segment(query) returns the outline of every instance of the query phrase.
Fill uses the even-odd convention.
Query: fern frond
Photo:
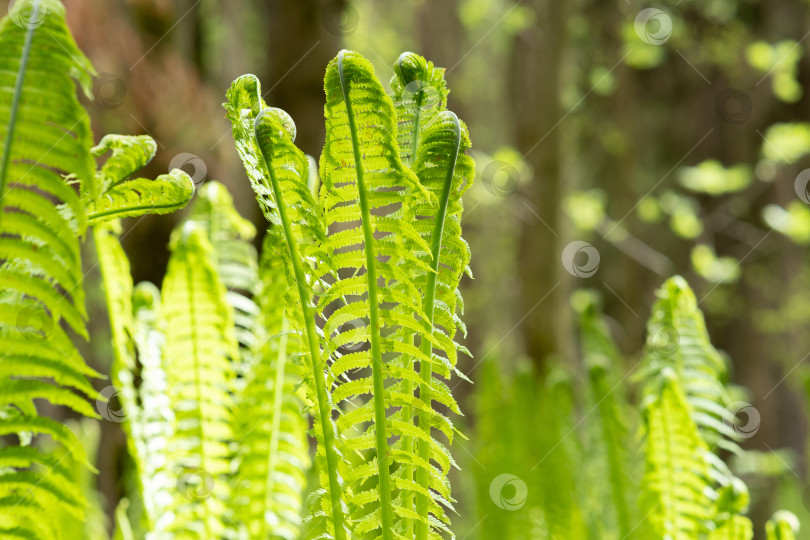
[[[417,53],[406,52],[401,54],[394,64],[394,74],[390,83],[398,121],[397,140],[402,161],[410,167],[415,163],[423,127],[438,113],[446,109],[448,91],[444,78],[445,69],[436,67]]]
[[[709,450],[699,433],[698,427],[692,417],[691,409],[675,372],[669,368],[664,368],[658,378],[659,390],[649,392],[644,404],[645,448],[645,470],[639,504],[649,526],[650,537],[684,540],[697,538],[708,530],[711,502],[709,496],[710,490],[709,465],[706,458]]]
[[[710,532],[708,536],[708,540],[751,540],[753,537],[753,529],[751,521],[747,517],[739,515],[735,515],[721,525],[716,529]]]
[[[775,513],[766,525],[767,540],[795,540],[796,535],[799,531],[799,520],[792,512],[781,510]]]
[[[253,354],[253,362],[247,373],[246,385],[238,405],[237,437],[239,441],[239,465],[234,486],[236,513],[251,538],[293,540],[299,538],[300,516],[303,493],[306,486],[306,473],[310,465],[306,433],[308,428],[308,418],[300,413],[305,404],[296,390],[302,375],[302,366],[294,364],[290,357],[300,349],[299,336],[289,330],[284,313],[284,297],[287,291],[287,284],[284,265],[273,248],[273,239],[269,234],[266,238],[260,267],[261,283],[258,295],[261,305],[261,311],[256,329],[257,337]]]
[[[420,291],[424,291],[423,309],[435,333],[452,342],[457,328],[465,329],[455,309],[460,296],[458,286],[462,273],[469,270],[469,247],[461,236],[462,194],[471,186],[474,176],[474,162],[464,152],[471,146],[467,130],[453,112],[445,111],[447,91],[443,77],[443,71],[414,53],[403,53],[395,64],[396,77],[391,81],[398,118],[398,143],[401,157],[416,174],[420,182],[438,203],[437,207],[428,200],[418,201],[409,207],[406,220],[412,222],[431,250],[421,258],[432,270],[425,272],[413,267],[411,276]],[[420,395],[425,403],[431,403],[430,384],[433,373],[429,362],[420,365],[421,378]],[[417,528],[417,538],[427,538],[427,499],[423,497],[417,500],[417,512],[425,519]],[[428,412],[421,410],[419,424],[429,437]],[[430,356],[433,347],[428,340],[421,340],[421,351]],[[420,458],[429,460],[429,448],[423,443],[420,447]],[[424,469],[416,480],[425,487],[429,482]],[[411,412],[409,407],[404,407],[402,412],[406,422]],[[440,351],[453,365],[455,355]],[[406,394],[411,392],[410,381],[405,381],[403,390]],[[404,441],[406,448],[412,443]]]
[[[0,449],[0,536],[62,538],[41,515],[51,509],[60,509],[82,519],[85,501],[73,475],[51,457],[53,453],[37,449],[31,437],[47,435],[78,463],[87,464],[79,440],[69,428],[38,414],[34,401],[40,398],[67,407],[82,415],[98,417],[88,401],[97,395],[87,378],[100,376],[86,365],[68,335],[68,329],[86,340],[87,336],[79,241],[86,231],[86,216],[78,194],[95,192],[89,121],[75,94],[75,81],[88,91],[93,71],[87,59],[79,52],[64,22],[64,7],[56,0],[39,0],[33,3],[15,2],[0,25],[0,140],[4,141],[0,163],[0,347],[5,352],[0,367],[0,435],[17,435],[20,443]],[[24,11],[42,24],[16,25]]]
[[[226,289],[226,299],[233,309],[236,337],[239,344],[239,358],[235,366],[238,384],[237,391],[241,391],[247,371],[252,362],[252,350],[255,345],[256,323],[259,309],[254,300],[258,284],[257,252],[251,243],[256,234],[255,227],[247,220],[241,217],[234,207],[232,199],[225,186],[215,181],[208,181],[198,192],[188,218],[205,230],[212,246],[218,275]]]
[[[408,529],[415,521],[438,530],[446,530],[446,516],[438,501],[450,503],[449,488],[430,460],[436,461],[444,475],[452,463],[448,450],[423,427],[419,430],[393,413],[393,407],[412,406],[452,441],[453,429],[449,419],[433,409],[430,397],[459,412],[448,390],[441,382],[426,383],[407,365],[391,361],[405,353],[447,377],[455,361],[455,346],[444,335],[431,333],[428,319],[422,307],[422,294],[407,269],[431,272],[430,267],[417,254],[430,252],[430,248],[407,217],[419,199],[433,199],[412,171],[402,164],[395,136],[395,110],[366,60],[354,52],[343,51],[328,65],[325,79],[327,139],[320,161],[322,181],[321,200],[329,233],[325,242],[326,257],[336,267],[337,280],[322,294],[318,306],[324,318],[325,358],[331,358],[332,396],[335,403],[358,401],[338,419],[339,432],[356,429],[359,435],[347,440],[345,452],[373,452],[372,465],[347,472],[357,516],[354,533],[362,536],[378,529],[384,539]],[[394,489],[401,494],[410,491],[428,501],[433,520],[393,503]],[[414,437],[428,450],[426,458],[388,445],[388,437]],[[391,468],[412,467],[429,480],[424,485],[391,475]],[[422,394],[418,399],[402,391],[403,380],[428,385],[433,395]],[[401,338],[412,333],[425,342],[426,354]],[[431,353],[431,347],[447,352],[447,359]],[[371,368],[371,378],[360,370]]]
[[[699,309],[693,292],[682,277],[676,276],[666,281],[657,292],[658,297],[647,326],[647,340],[641,375],[654,392],[660,383],[661,374],[668,368],[676,373],[690,406],[692,416],[703,438],[712,450],[720,448],[736,453],[741,453],[734,433],[734,415],[727,407],[731,403],[724,385],[727,378],[725,362],[710,341],[703,316]]]
[[[713,511],[716,528],[709,533],[708,540],[750,540],[753,536],[753,529],[751,520],[741,514],[747,511],[750,498],[747,487],[741,480],[735,478],[721,489],[715,502]]]
[[[160,291],[152,283],[144,282],[134,287],[132,297],[132,339],[137,355],[137,371],[126,368],[120,370],[118,376],[121,381],[121,396],[129,432],[136,451],[132,455],[142,490],[140,494],[145,513],[144,529],[161,532],[175,517],[172,513],[163,511],[172,501],[178,490],[176,475],[168,459],[175,418],[172,397],[169,393],[169,384],[163,353],[165,342],[165,325],[161,316],[161,304]],[[140,383],[137,388],[138,396],[134,401],[128,401],[128,386],[133,379],[140,374]]]
[[[224,105],[232,123],[235,142],[249,179],[263,213],[270,224],[268,235],[274,253],[283,255],[286,283],[284,297],[285,317],[298,335],[301,346],[299,352],[307,369],[305,379],[314,403],[315,431],[319,442],[317,455],[322,475],[322,483],[328,496],[321,500],[323,514],[331,518],[327,523],[327,531],[338,540],[346,539],[342,482],[338,475],[339,457],[335,443],[336,429],[331,417],[332,405],[326,384],[326,366],[320,355],[321,334],[316,326],[312,304],[313,289],[318,281],[312,269],[321,260],[320,251],[324,235],[324,228],[321,215],[308,188],[308,160],[294,144],[295,126],[289,115],[279,109],[267,109],[261,96],[259,81],[253,76],[242,76],[234,82],[228,92],[228,102]]]
[[[117,185],[104,192],[98,200],[87,205],[88,215],[88,221],[92,225],[126,217],[135,217],[147,214],[163,214],[170,213],[183,208],[190,200],[194,192],[194,185],[192,179],[184,172],[175,168],[172,172],[161,175],[153,180],[142,178],[133,179]]]
[[[169,461],[173,467],[172,476],[177,479],[178,489],[164,512],[174,514],[174,519],[166,527],[177,538],[196,538],[207,539],[220,537],[226,530],[227,505],[231,495],[227,480],[230,472],[231,450],[228,446],[233,439],[233,363],[238,354],[233,327],[233,314],[225,299],[225,289],[216,273],[211,245],[204,230],[192,222],[188,222],[174,232],[171,257],[163,286],[161,315],[166,335],[163,357],[175,421],[169,443]]]
[[[587,300],[580,313],[580,337],[584,361],[589,377],[590,401],[597,414],[599,424],[598,435],[598,445],[589,454],[606,465],[610,494],[610,505],[603,501],[599,502],[606,514],[614,518],[618,538],[629,538],[634,528],[634,511],[629,503],[631,487],[634,483],[630,465],[631,459],[627,420],[629,409],[626,405],[621,387],[612,374],[620,365],[621,356],[610,335],[609,330],[599,310],[598,300],[591,296],[580,296]]]

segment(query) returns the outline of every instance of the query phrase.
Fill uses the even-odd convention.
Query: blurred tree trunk
[[[526,353],[540,366],[550,354],[559,354],[565,358],[570,357],[571,317],[567,301],[568,277],[561,263],[563,229],[562,201],[564,194],[562,151],[563,132],[558,123],[565,114],[560,99],[562,84],[562,62],[566,47],[566,3],[549,0],[534,0],[526,5],[534,11],[536,24],[516,36],[512,56],[511,102],[513,106],[512,114],[515,124],[515,146],[522,152],[533,169],[533,183],[525,188],[525,202],[533,210],[526,212],[521,232],[519,249],[523,259],[518,269],[522,303],[519,307],[518,320],[524,317],[521,328]]]
[[[307,154],[319,157],[325,138],[325,132],[323,112],[324,101],[323,80],[326,66],[342,47],[343,36],[353,31],[352,12],[346,11],[347,1],[303,0],[275,0],[270,2],[258,2],[263,24],[261,49],[268,53],[268,62],[259,74],[268,104],[285,110],[292,116],[297,128],[296,144]]]

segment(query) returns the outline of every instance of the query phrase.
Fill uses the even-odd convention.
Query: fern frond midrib
[[[2,158],[0,162],[0,201],[4,200],[8,173],[8,168],[11,157],[11,149],[14,139],[14,135],[22,90],[34,35],[37,25],[30,25],[27,30],[12,100]],[[39,12],[39,4],[40,0],[34,0],[32,7],[32,20],[36,20]],[[2,212],[0,212],[0,220],[2,220]]]
[[[190,327],[190,338],[192,346],[192,353],[195,364],[195,381],[196,403],[200,404],[205,402],[201,390],[202,382],[200,378],[200,372],[202,368],[199,364],[198,333],[196,326],[192,324]],[[205,421],[202,412],[202,408],[198,406],[194,408],[198,415],[197,424],[197,435],[200,442],[199,449],[200,466],[203,471],[208,471],[207,460],[205,449],[203,426]],[[191,265],[186,265],[186,282],[189,288],[189,298],[193,300],[188,303],[190,320],[194,321],[197,320],[194,298],[196,298],[195,291],[195,285],[197,282]],[[207,515],[203,520],[205,533],[205,538],[213,538],[209,525],[210,521]]]
[[[343,64],[344,52],[338,55],[337,64],[338,72],[351,135],[359,203],[362,222],[366,268],[366,279],[368,291],[370,338],[372,361],[373,396],[375,415],[375,437],[378,467],[381,525],[383,540],[392,540],[393,512],[390,487],[390,474],[386,457],[388,453],[386,422],[386,410],[384,392],[384,378],[380,339],[380,322],[376,262],[374,250],[374,238],[371,223],[371,216],[366,189],[360,144]]]

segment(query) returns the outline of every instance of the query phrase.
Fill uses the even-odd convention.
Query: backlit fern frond
[[[41,517],[54,507],[74,514],[78,520],[83,519],[85,500],[72,472],[51,453],[38,447],[38,436],[48,436],[77,463],[88,463],[76,435],[64,425],[39,414],[34,400],[45,400],[71,409],[84,416],[98,417],[88,400],[97,396],[88,379],[99,375],[87,366],[69,337],[70,332],[87,339],[79,241],[86,231],[86,215],[79,196],[95,192],[89,121],[75,94],[75,81],[88,91],[93,71],[88,61],[77,48],[65,24],[63,6],[54,0],[14,3],[0,25],[0,139],[3,145],[0,161],[0,347],[3,352],[0,369],[0,436],[17,435],[17,443],[0,448],[0,536],[31,538],[62,538],[53,521]]]
[[[650,538],[670,538],[674,540],[693,540],[708,532],[711,513],[709,466],[706,457],[710,450],[701,437],[690,408],[675,371],[666,367],[657,378],[658,388],[648,392],[644,405],[645,449],[645,470],[639,503],[641,512],[645,516]]]
[[[146,376],[140,370],[156,369],[164,379],[163,396],[165,400],[165,375],[160,364],[160,348],[151,352],[142,351],[136,342],[136,316],[132,302],[133,286],[129,263],[120,243],[120,223],[116,218],[154,213],[162,213],[186,206],[194,191],[193,182],[187,174],[178,170],[153,180],[126,180],[136,171],[144,166],[155,156],[156,144],[151,137],[108,135],[91,151],[98,157],[110,154],[95,175],[101,194],[98,200],[85,202],[90,212],[89,222],[93,227],[93,236],[102,277],[110,322],[114,357],[111,373],[111,379],[115,389],[108,397],[117,395],[121,404],[120,416],[111,419],[121,423],[126,434],[129,453],[135,465],[135,484],[139,491],[138,501],[143,499],[145,526],[150,528],[159,508],[159,489],[154,486],[160,483],[159,473],[155,468],[156,460],[164,459],[154,448],[164,446],[167,426],[155,423],[166,419],[149,406],[144,406],[143,397],[148,394],[150,405],[159,403],[157,396],[149,395],[149,385],[138,387],[137,378]],[[145,293],[141,286],[141,295],[146,294],[141,300],[152,306],[152,299],[159,303],[157,291]],[[157,364],[147,367],[142,363],[149,354],[156,355]],[[115,194],[129,191],[135,195],[121,198]]]
[[[324,319],[325,360],[330,359],[332,400],[344,409],[337,422],[340,434],[355,430],[357,434],[343,440],[344,454],[361,453],[368,463],[343,472],[352,492],[354,536],[375,534],[387,539],[396,537],[414,524],[445,531],[447,518],[439,502],[449,506],[449,487],[444,477],[454,462],[445,446],[436,440],[423,422],[418,429],[395,414],[395,408],[410,406],[451,441],[454,430],[448,419],[433,408],[433,400],[458,410],[444,383],[421,378],[413,369],[394,360],[403,355],[412,357],[447,378],[457,357],[454,343],[444,335],[431,333],[422,302],[422,294],[408,269],[431,270],[417,254],[430,252],[430,248],[407,217],[418,200],[431,198],[414,173],[400,162],[393,105],[374,75],[371,65],[357,53],[342,51],[328,64],[325,81],[327,138],[320,162],[322,183],[321,197],[328,233],[325,243],[326,256],[336,270],[337,278],[320,297],[319,309]],[[395,503],[392,494],[409,491],[430,506],[431,520]],[[414,436],[426,449],[425,456],[389,445],[388,437]],[[428,480],[423,484],[391,475],[391,468],[412,467]],[[401,390],[405,379],[431,389],[417,398]],[[411,334],[426,342],[427,354],[401,338]],[[431,353],[432,347],[441,351],[444,357]]]
[[[168,458],[175,417],[172,398],[170,394],[166,368],[162,357],[165,341],[165,325],[161,316],[161,306],[160,291],[152,283],[144,282],[134,288],[132,298],[132,338],[137,354],[137,371],[122,370],[119,375],[121,382],[121,397],[129,433],[136,451],[133,455],[142,489],[140,496],[145,512],[145,530],[164,531],[175,517],[173,513],[164,511],[172,502],[178,489],[176,475]],[[136,376],[140,379],[137,398],[126,406],[127,393],[124,389]],[[147,535],[149,539],[162,537]]]
[[[448,91],[444,78],[444,68],[435,67],[433,63],[414,53],[404,52],[394,64],[395,75],[391,79],[390,85],[392,89],[398,124],[397,129],[397,140],[400,151],[400,159],[410,167],[416,160],[420,139],[424,126],[437,114],[446,108]]]
[[[292,361],[291,356],[301,349],[299,336],[290,331],[284,313],[284,297],[288,289],[283,261],[277,256],[272,236],[267,235],[260,267],[261,281],[259,291],[261,310],[256,328],[256,341],[245,387],[241,393],[238,408],[236,435],[239,442],[239,466],[234,483],[235,514],[244,525],[250,539],[299,539],[300,514],[307,471],[310,465],[307,439],[308,419],[302,412],[304,404],[297,390],[303,368]]]
[[[425,272],[417,264],[409,269],[411,279],[424,295],[422,305],[434,334],[453,342],[457,328],[467,331],[456,311],[457,305],[464,309],[458,287],[463,271],[469,271],[470,248],[461,236],[462,195],[472,184],[474,177],[474,161],[464,152],[471,146],[466,127],[452,112],[445,111],[447,91],[443,77],[444,70],[412,53],[403,53],[394,65],[396,75],[392,81],[393,97],[398,117],[398,144],[402,161],[408,164],[431,195],[430,199],[416,200],[405,209],[405,220],[413,224],[431,251],[421,253],[420,262],[431,269]],[[420,376],[424,382],[419,388],[424,403],[431,403],[430,386],[433,375],[431,364],[424,361],[420,366]],[[427,498],[417,498],[417,511],[422,518],[427,519]],[[455,366],[455,353],[439,349],[439,353]],[[427,444],[419,444],[420,458],[430,460]],[[432,347],[428,340],[422,339],[420,346],[423,353],[430,355]],[[404,421],[411,422],[411,407],[403,406],[401,412]],[[421,485],[428,485],[427,470],[423,468],[417,480]],[[419,412],[420,426],[428,424],[429,411]],[[412,394],[411,381],[405,379],[403,383],[403,393]],[[413,444],[405,435],[401,442],[404,450],[409,451]],[[416,529],[423,538],[427,532],[424,520]],[[452,412],[459,412],[452,397],[448,395]],[[411,473],[408,467],[401,467],[402,473],[408,479]],[[404,369],[412,369],[412,361],[408,357]],[[403,506],[411,505],[406,491]],[[423,428],[424,433],[430,437],[430,428]],[[468,352],[463,347],[456,348]]]
[[[128,179],[131,174],[151,161],[156,149],[155,141],[149,136],[106,135],[92,150],[94,156],[99,157],[112,152],[96,175],[96,185],[99,186],[100,194],[97,198],[86,197],[85,202],[89,223],[93,225],[124,217],[135,217],[146,214],[164,214],[183,208],[191,198],[194,192],[193,180],[183,171],[176,169],[153,180],[142,178]]]
[[[217,274],[211,247],[205,230],[192,222],[188,222],[173,232],[172,253],[163,285],[161,315],[166,335],[163,358],[175,420],[168,446],[168,459],[178,486],[171,503],[162,511],[174,517],[165,525],[175,538],[213,539],[222,536],[226,530],[227,508],[231,495],[228,482],[232,453],[230,444],[233,439],[233,364],[238,354],[238,346],[234,334],[232,310],[225,300],[225,288]]]
[[[799,531],[799,523],[798,519],[795,515],[787,511],[781,510],[776,512],[766,525],[767,540],[795,540],[796,535]]]
[[[300,345],[296,355],[301,358],[308,390],[313,403],[314,429],[319,442],[317,455],[325,497],[320,500],[320,510],[314,514],[327,517],[327,532],[338,540],[346,539],[345,508],[342,482],[338,475],[339,454],[335,443],[336,429],[331,416],[333,407],[327,387],[327,368],[321,357],[321,332],[316,326],[312,302],[313,290],[320,280],[313,270],[323,261],[321,252],[324,236],[324,227],[320,212],[309,189],[308,159],[294,144],[295,124],[283,110],[267,108],[260,94],[259,81],[253,76],[247,75],[235,80],[228,92],[225,107],[232,124],[235,143],[262,211],[270,224],[266,245],[283,261],[285,282],[284,293],[284,316],[296,338],[288,346]]]
[[[233,310],[236,336],[240,346],[240,353],[236,368],[240,389],[246,375],[246,371],[251,363],[251,350],[255,345],[256,319],[258,315],[258,308],[254,300],[258,284],[257,252],[251,243],[256,233],[254,226],[247,220],[241,217],[235,208],[231,197],[224,185],[214,181],[209,181],[199,189],[188,219],[198,224],[206,231],[213,250],[217,272],[222,283],[227,290],[226,297]]]
[[[740,453],[734,429],[734,414],[727,408],[730,403],[724,384],[727,378],[725,362],[710,341],[703,316],[699,309],[693,292],[682,277],[676,276],[666,281],[657,292],[659,298],[655,304],[647,328],[647,341],[641,376],[654,390],[660,383],[661,374],[667,369],[673,370],[677,376],[690,407],[693,419],[700,430],[700,434],[712,450],[722,448],[735,453]]]
[[[751,521],[741,513],[748,510],[749,496],[748,489],[741,480],[735,478],[720,490],[713,512],[716,528],[709,533],[708,540],[751,540],[753,536],[753,529]]]

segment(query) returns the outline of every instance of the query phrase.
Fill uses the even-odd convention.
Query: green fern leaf
[[[767,540],[795,540],[796,535],[799,531],[799,523],[798,519],[795,515],[787,511],[781,510],[776,512],[766,525]]]
[[[593,461],[604,461],[609,482],[610,496],[610,509],[605,508],[606,512],[615,516],[615,525],[619,538],[630,538],[634,528],[634,512],[629,502],[633,476],[631,472],[627,418],[630,411],[625,405],[623,393],[619,383],[613,380],[612,374],[621,364],[621,356],[611,337],[603,316],[599,313],[598,300],[587,293],[582,293],[587,301],[582,307],[580,315],[580,331],[583,357],[589,376],[590,396],[599,421],[598,446],[591,453]],[[604,500],[598,504],[607,506]]]
[[[415,163],[424,126],[438,113],[445,110],[448,92],[444,78],[444,68],[435,67],[433,63],[414,53],[404,52],[394,64],[395,75],[391,79],[391,86],[398,122],[397,139],[402,161],[411,167]]]
[[[419,289],[424,292],[423,308],[435,335],[441,335],[444,340],[452,342],[457,329],[466,330],[456,312],[457,301],[460,297],[458,286],[462,273],[469,270],[469,247],[461,236],[462,195],[471,186],[474,176],[474,162],[464,152],[471,146],[466,128],[452,112],[445,111],[447,91],[443,77],[443,71],[414,53],[403,53],[394,65],[396,74],[392,82],[398,120],[398,143],[401,157],[416,174],[420,182],[438,203],[438,208],[428,201],[417,202],[408,208],[409,215],[405,219],[413,224],[430,249],[421,259],[432,271],[424,272],[415,267],[410,272]],[[424,384],[420,385],[420,395],[426,403],[431,403],[430,384],[433,375],[430,363],[422,363],[420,370]],[[417,500],[417,511],[424,520],[417,527],[417,537],[427,537],[427,498]],[[428,411],[419,411],[419,422],[430,435]],[[457,352],[439,349],[440,353],[454,366]],[[433,353],[429,340],[421,340],[421,349],[427,356]],[[422,443],[419,456],[424,460],[429,460],[428,446]],[[422,469],[418,482],[422,485],[428,485],[427,471]],[[406,421],[410,421],[411,409],[405,406],[401,412]],[[404,394],[411,394],[410,382],[404,381]],[[403,446],[410,449],[412,442],[405,440]]]
[[[233,205],[233,201],[225,186],[215,181],[209,181],[198,191],[188,219],[204,229],[212,246],[217,272],[222,283],[227,288],[226,299],[233,309],[236,337],[240,347],[240,356],[236,366],[239,384],[244,381],[248,367],[251,363],[252,350],[255,346],[256,320],[259,310],[254,300],[258,284],[257,252],[251,243],[256,234],[255,227],[248,221],[240,216]]]
[[[88,91],[93,70],[72,39],[64,21],[64,8],[56,0],[39,0],[33,3],[15,2],[0,25],[0,138],[3,142],[0,175],[0,345],[5,353],[0,368],[0,417],[0,435],[19,435],[20,445],[5,447],[0,454],[0,534],[28,538],[62,538],[61,533],[40,517],[51,508],[66,512],[82,520],[85,500],[74,475],[49,459],[50,452],[37,450],[30,438],[45,434],[56,442],[56,451],[69,453],[79,464],[87,461],[75,435],[67,427],[37,414],[34,399],[44,399],[88,416],[98,416],[86,400],[97,397],[87,377],[100,376],[87,366],[68,336],[67,329],[87,339],[79,240],[85,233],[86,219],[79,194],[95,192],[89,121],[75,94],[75,81]],[[29,14],[38,24],[17,24]]]
[[[160,291],[152,283],[139,283],[133,290],[131,303],[132,315],[132,341],[136,351],[138,372],[125,367],[118,372],[123,410],[129,435],[131,436],[130,449],[134,446],[133,459],[136,464],[141,490],[140,496],[145,514],[141,526],[146,530],[162,531],[174,517],[171,513],[165,513],[165,506],[177,496],[178,486],[173,463],[168,460],[175,421],[174,401],[169,393],[169,384],[166,366],[163,357],[166,336],[161,309]],[[137,397],[130,397],[129,385],[134,385],[136,373],[140,374],[140,383],[137,389]]]
[[[298,352],[307,368],[305,378],[315,409],[315,431],[319,442],[317,456],[326,496],[321,501],[321,510],[327,517],[327,531],[339,540],[346,539],[346,529],[342,482],[338,475],[339,458],[335,443],[336,429],[331,417],[332,405],[326,384],[326,367],[320,356],[320,335],[316,326],[311,303],[314,289],[318,282],[311,267],[324,259],[320,254],[324,231],[321,215],[308,188],[308,160],[294,144],[295,125],[289,115],[278,109],[266,109],[257,78],[248,75],[238,78],[228,91],[225,107],[232,124],[236,146],[259,204],[270,225],[267,236],[274,253],[283,255],[286,286],[284,297],[285,316],[302,347]]]
[[[348,440],[344,453],[374,451],[373,466],[346,471],[357,518],[354,533],[361,536],[377,529],[384,539],[410,528],[414,521],[442,530],[447,519],[437,500],[451,501],[446,484],[437,480],[429,460],[436,459],[445,475],[452,461],[447,450],[423,429],[419,431],[388,409],[403,406],[418,407],[432,425],[440,429],[452,441],[452,426],[444,416],[434,410],[426,394],[418,400],[400,390],[404,380],[435,386],[414,377],[412,368],[382,358],[407,354],[447,376],[455,358],[455,346],[441,334],[433,334],[422,306],[422,295],[407,270],[417,268],[426,273],[432,270],[417,254],[430,252],[430,248],[407,218],[417,201],[432,198],[413,172],[400,162],[393,104],[378,82],[369,63],[355,52],[343,51],[328,66],[325,80],[327,137],[320,164],[323,183],[321,199],[329,232],[324,246],[327,256],[337,270],[338,279],[320,296],[319,308],[325,320],[324,334],[328,339],[324,358],[332,358],[333,402],[357,401],[361,403],[338,418],[339,432],[358,428],[360,434]],[[393,491],[413,492],[418,500],[428,500],[432,521],[394,503]],[[392,452],[387,437],[415,437],[427,450],[428,460],[411,452]],[[450,359],[422,352],[401,338],[412,333],[424,341],[426,347],[449,351]],[[429,477],[429,485],[421,485],[406,478],[391,477],[390,467],[414,467],[418,477]],[[354,375],[357,370],[371,367],[371,378]]]
[[[727,377],[725,364],[721,356],[711,344],[702,314],[698,308],[694,294],[682,277],[676,276],[666,281],[657,292],[659,299],[655,304],[647,328],[648,337],[640,376],[656,391],[661,374],[667,368],[675,370],[691,408],[693,418],[700,431],[701,436],[712,450],[720,448],[736,453],[740,453],[734,428],[734,418],[732,412],[727,408],[730,403],[724,384]]]
[[[186,206],[194,192],[194,185],[192,179],[183,171],[176,169],[169,173],[161,175],[153,180],[143,178],[133,179],[113,187],[101,195],[100,199],[87,205],[88,215],[88,221],[92,225],[126,217],[135,217],[147,214],[164,214],[173,212]]]
[[[651,537],[684,540],[697,538],[707,530],[710,514],[709,466],[706,459],[709,449],[701,438],[686,397],[673,370],[666,367],[660,374],[658,392],[649,392],[644,408],[644,422],[646,435],[645,458],[645,469],[640,500],[640,508],[646,519]]]
[[[708,536],[708,540],[751,540],[753,537],[753,528],[750,519],[744,516],[736,515],[731,518],[716,529],[710,532]]]
[[[235,484],[235,496],[236,512],[251,538],[266,538],[292,540],[299,538],[302,495],[306,485],[306,472],[310,466],[306,433],[308,428],[307,417],[301,414],[304,404],[297,390],[302,373],[301,367],[291,362],[291,356],[300,349],[297,335],[289,331],[283,308],[287,285],[284,265],[273,248],[273,237],[267,235],[261,263],[261,286],[258,296],[261,300],[261,312],[256,330],[257,335],[252,364],[247,373],[246,385],[238,406],[237,436],[239,440],[240,458]]]
[[[708,536],[708,540],[750,540],[753,536],[753,528],[750,520],[741,514],[748,510],[749,496],[748,489],[741,480],[735,478],[720,490],[714,505],[714,520],[717,525]],[[729,472],[727,476],[732,476]]]
[[[175,231],[172,243],[172,255],[163,285],[161,317],[165,325],[166,339],[163,354],[169,394],[172,400],[175,420],[169,444],[169,460],[178,489],[173,494],[173,499],[164,511],[175,515],[166,528],[178,538],[217,538],[225,533],[230,490],[228,482],[231,454],[230,443],[233,439],[233,365],[238,353],[233,327],[233,314],[225,299],[225,290],[213,264],[212,247],[204,230],[191,221]]]

